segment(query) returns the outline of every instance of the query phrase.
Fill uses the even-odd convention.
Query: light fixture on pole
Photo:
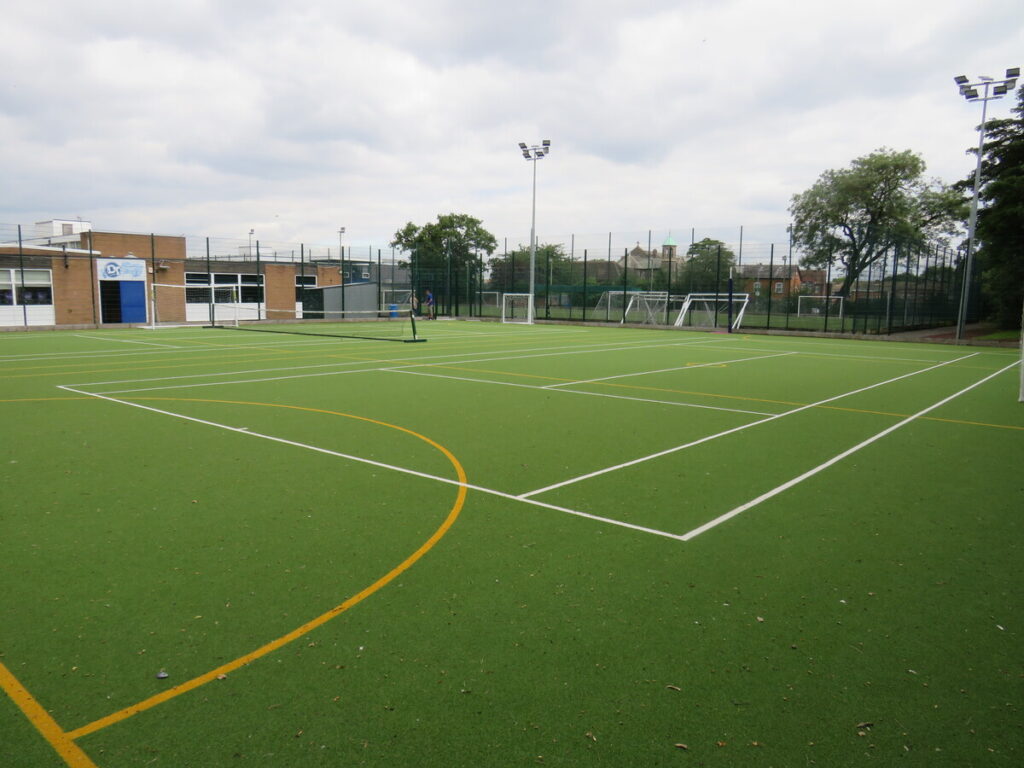
[[[532,324],[534,320],[535,266],[536,256],[536,238],[535,233],[536,211],[536,161],[543,158],[549,153],[551,144],[550,140],[546,139],[539,145],[528,146],[520,141],[519,146],[525,159],[533,163],[533,184],[531,218],[530,253],[528,315],[528,322]]]
[[[957,323],[956,338],[958,342],[964,338],[970,292],[970,285],[974,254],[981,170],[985,139],[988,101],[1000,99],[1016,86],[1016,80],[1020,74],[1020,67],[1006,69],[1006,77],[1000,81],[988,76],[979,76],[978,82],[971,83],[965,75],[955,76],[954,81],[959,89],[960,94],[969,102],[979,101],[983,104],[981,122],[979,126],[979,140],[971,206],[968,225],[968,238],[963,281]],[[978,88],[983,89],[980,94]]]
[[[249,239],[248,252],[247,256],[251,258],[252,254],[252,241],[254,233],[254,229],[252,227],[249,232]]]

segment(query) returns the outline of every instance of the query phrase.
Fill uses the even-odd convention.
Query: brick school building
[[[209,323],[215,311],[218,322],[236,316],[242,319],[290,319],[302,316],[302,290],[342,284],[343,262],[337,259],[312,259],[304,254],[265,252],[242,245],[229,252],[210,253],[210,240],[205,240],[205,253],[186,253],[186,237],[93,231],[87,222],[57,220],[38,223],[31,236],[0,242],[0,329],[189,323]]]

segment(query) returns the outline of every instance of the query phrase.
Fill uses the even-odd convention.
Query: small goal
[[[738,330],[741,326],[744,314],[749,302],[749,294],[745,293],[692,293],[686,295],[681,308],[674,322],[674,327],[696,327],[701,328],[728,327],[729,323],[730,305],[732,316],[732,330]]]
[[[839,318],[843,318],[844,296],[806,295],[799,295],[797,301],[797,317],[802,317],[826,315]]]
[[[502,323],[532,324],[534,317],[534,308],[533,295],[526,293],[504,293],[502,297]]]
[[[622,319],[622,323],[635,323],[657,325],[665,325],[669,296],[668,291],[660,291],[656,292],[639,292],[631,295]]]

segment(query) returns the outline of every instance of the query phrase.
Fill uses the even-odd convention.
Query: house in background
[[[734,291],[741,293],[748,293],[754,299],[771,295],[776,298],[795,293],[800,289],[802,281],[800,268],[794,265],[758,264],[736,266],[733,271]]]

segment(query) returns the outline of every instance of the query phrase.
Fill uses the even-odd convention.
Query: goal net
[[[534,310],[533,296],[529,294],[504,293],[502,297],[502,323],[533,324]]]
[[[681,308],[674,322],[674,327],[694,327],[698,328],[729,327],[730,302],[732,311],[732,330],[740,328],[745,311],[749,302],[749,294],[743,293],[726,294],[716,293],[692,293],[686,295]]]
[[[627,309],[632,303],[634,298],[639,296],[658,295],[663,295],[663,292],[653,292],[634,290],[612,290],[603,292],[600,296],[593,310],[592,317],[596,320],[604,320],[608,322],[623,322]]]
[[[479,291],[479,298],[480,314],[486,316],[496,316],[500,314],[502,310],[502,292],[498,291]]]
[[[843,318],[844,296],[800,295],[797,300],[797,313],[799,317],[828,315],[834,317]]]
[[[381,290],[381,306],[386,307],[392,304],[407,307],[411,304],[412,289],[405,289],[387,288]]]
[[[622,318],[622,322],[658,325],[664,325],[666,321],[666,314],[668,306],[669,296],[667,290],[657,292],[642,292],[631,295]]]
[[[168,328],[197,323],[232,322],[241,316],[257,317],[259,310],[259,301],[244,301],[238,285],[201,285],[153,283],[149,286],[150,322],[145,328]]]

